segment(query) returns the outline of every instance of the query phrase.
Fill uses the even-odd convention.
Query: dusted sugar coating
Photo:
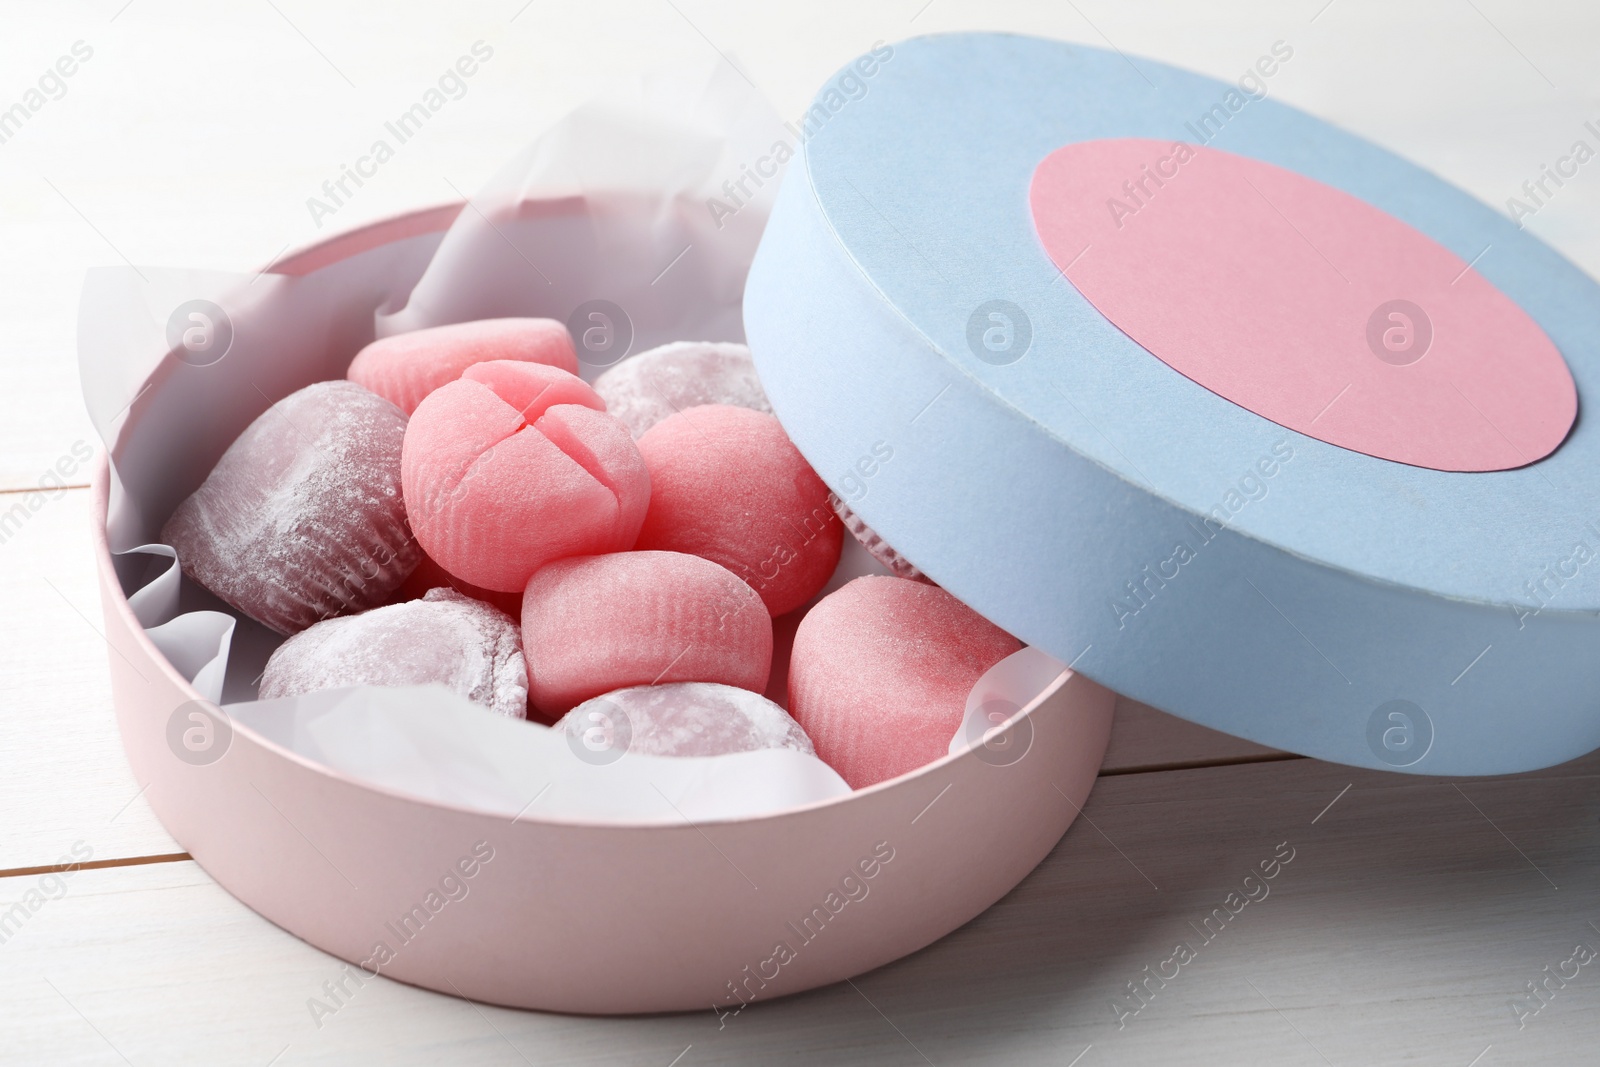
[[[771,414],[772,409],[759,380],[749,349],[742,344],[705,342],[676,342],[643,352],[605,371],[594,383],[609,412],[622,421],[637,439],[663,419],[688,408],[710,404],[732,405]]]
[[[885,576],[866,576],[850,582],[821,601],[801,621],[795,637],[789,675],[789,709],[814,742],[818,755],[857,789],[906,773],[945,755],[964,718],[966,700],[977,680],[991,667],[1023,646],[938,586]]]
[[[838,563],[844,531],[830,504],[830,493],[788,438],[775,416],[733,406],[709,405],[687,410],[663,420],[639,439],[638,447],[649,470],[652,488],[650,506],[636,546],[696,554],[727,567],[757,590],[773,617],[804,604],[827,583]]]
[[[322,619],[367,609],[385,602],[415,567],[422,554],[409,529],[401,491],[401,454],[407,419],[394,405],[353,382],[331,381],[310,385],[273,404],[232,443],[198,490],[180,504],[161,531],[161,539],[176,550],[183,573],[244,614],[283,634],[295,633]]]
[[[568,556],[623,551],[633,546],[650,500],[650,476],[627,428],[599,409],[604,405],[583,382],[565,372],[532,364],[498,361],[471,367],[464,377],[432,392],[416,410],[406,431],[402,468],[406,505],[417,539],[432,559],[461,581],[495,592],[520,593],[533,573],[548,561]]]
[[[347,378],[392,401],[409,415],[430,392],[459,377],[470,365],[493,360],[523,361],[555,367],[576,375],[578,366],[572,339],[562,322],[540,318],[505,318],[472,321],[429,328],[374,340],[356,355],[347,372]]]
[[[689,682],[624,688],[591,699],[575,707],[555,727],[579,732],[598,724],[621,735],[626,751],[655,756],[713,756],[781,747],[814,756],[814,746],[799,725],[780,706],[755,693],[719,683]]]
[[[773,642],[771,621],[756,593],[725,568],[697,556],[663,551],[634,551],[559,560],[540,569],[526,586],[521,617],[532,704],[544,714],[557,717],[584,700],[621,688],[676,682],[717,682],[755,691],[764,689],[770,668]]]
[[[835,496],[831,499],[833,508],[846,530],[865,548],[872,557],[898,577],[931,584],[931,580],[866,524],[842,499]]]
[[[518,627],[512,618],[495,608],[450,589],[433,589],[421,600],[381,607],[359,615],[323,621],[287,640],[271,654],[263,675],[258,698],[265,700],[357,685],[396,686],[438,683],[499,714],[520,719],[526,716],[527,690],[526,671]]]

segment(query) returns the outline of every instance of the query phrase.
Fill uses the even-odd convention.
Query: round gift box
[[[883,46],[845,66],[815,97],[749,277],[744,316],[752,351],[775,410],[821,477],[910,562],[1007,630],[1137,701],[1262,744],[1347,764],[1441,775],[1516,773],[1569,760],[1600,746],[1600,566],[1599,422],[1574,416],[1591,381],[1600,389],[1600,287],[1513,221],[1404,159],[1279,101],[1276,78],[1295,50],[1279,40],[1234,84],[1106,50],[1013,35],[952,33]]]
[[[1086,678],[1065,672],[992,739],[897,778],[834,800],[757,818],[667,826],[556,822],[529,813],[513,819],[413,798],[322,768],[235,722],[222,758],[204,764],[180,758],[168,732],[177,715],[203,698],[146,635],[125,595],[106,530],[112,473],[103,459],[93,483],[94,531],[116,714],[125,749],[144,795],[168,831],[219,884],[271,922],[351,964],[350,982],[371,974],[500,1005],[583,1013],[727,1009],[845,979],[915,951],[970,920],[1005,894],[1043,859],[1070,825],[1094,782],[1109,737],[1112,694]],[[277,273],[310,277],[324,269],[391,271],[398,259],[424,260],[459,209],[459,205],[401,217],[322,242],[274,265]],[[169,357],[157,370],[119,438],[119,448],[187,371]],[[584,211],[581,200],[548,205],[543,218],[558,227]],[[370,309],[353,309],[346,322],[370,321]]]

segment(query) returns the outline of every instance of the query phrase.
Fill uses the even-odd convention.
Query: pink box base
[[[971,749],[841,799],[759,818],[670,827],[574,825],[526,816],[510,819],[408,798],[315,766],[236,723],[224,757],[201,767],[177,759],[166,740],[172,713],[201,695],[162,657],[133,615],[115,572],[106,534],[110,468],[102,457],[93,484],[93,528],[117,718],[127,756],[147,799],[172,836],[229,892],[279,927],[365,971],[430,989],[509,1007],[601,1014],[733,1008],[839,981],[913,952],[967,922],[1007,893],[1045,857],[1071,824],[1093,785],[1110,736],[1113,694],[1087,679],[1070,673],[1011,723],[1003,751],[1026,750],[1021,759],[999,767],[985,749]],[[398,218],[322,244],[278,265],[284,273],[305,273],[367,246],[449,224],[452,209]]]

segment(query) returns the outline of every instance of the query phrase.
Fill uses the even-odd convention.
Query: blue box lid
[[[1600,287],[1498,212],[1396,155],[1271,98],[1269,74],[1230,84],[1118,53],[1011,35],[957,34],[880,46],[831,77],[796,130],[801,139],[747,282],[744,311],[748,339],[776,413],[823,479],[874,529],[928,575],[999,625],[1127,696],[1255,742],[1347,764],[1444,775],[1509,773],[1560,763],[1600,745],[1600,534],[1599,425],[1572,417],[1571,399],[1600,384]],[[1173,263],[1154,273],[1143,324],[1108,318],[1072,265],[1053,258],[1029,200],[1041,163],[1064,147],[1135,138],[1226,154],[1329,190],[1459,259],[1484,294],[1524,316],[1570,370],[1567,413],[1545,455],[1442,470],[1339,445],[1312,414],[1267,416],[1202,384],[1166,332],[1161,358],[1136,340],[1170,297],[1174,314],[1259,287],[1262,322],[1297,302],[1233,268],[1184,273],[1189,290],[1172,289]],[[1436,374],[1471,340],[1471,321],[1442,318],[1419,367]],[[1391,405],[1372,418],[1428,423],[1400,437],[1428,444],[1466,416]],[[1529,341],[1489,361],[1512,393],[1541,357]],[[1289,235],[1276,244],[1287,270],[1303,270],[1309,253]],[[1365,315],[1347,324],[1352,337],[1373,337]],[[1319,231],[1278,212],[1302,239]],[[1138,208],[1153,187],[1144,184],[1123,202]],[[1374,346],[1374,359],[1407,369]]]

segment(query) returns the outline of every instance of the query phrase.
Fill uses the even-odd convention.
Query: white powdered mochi
[[[293,634],[323,619],[368,609],[387,601],[423,555],[408,526],[401,490],[401,453],[407,418],[394,404],[347,380],[311,384],[272,405],[235,439],[199,489],[179,505],[160,534],[176,551],[183,573],[244,614],[283,634]]]
[[[260,699],[265,700],[358,685],[395,686],[438,683],[508,718],[525,718],[527,702],[527,677],[518,624],[502,611],[448,588],[434,588],[422,599],[381,607],[361,614],[326,620],[286,640],[269,658],[260,688]]]
[[[591,699],[573,708],[555,727],[580,736],[586,730],[604,731],[610,745],[647,756],[711,756],[773,748],[784,748],[815,755],[812,743],[797,722],[778,705],[751,691],[719,683],[689,682],[623,688]]]
[[[625,424],[636,439],[658,422],[679,411],[702,405],[721,404],[747,408],[770,414],[772,409],[758,378],[748,347],[738,343],[676,342],[643,352],[606,370],[592,385],[607,405],[607,412]]]

